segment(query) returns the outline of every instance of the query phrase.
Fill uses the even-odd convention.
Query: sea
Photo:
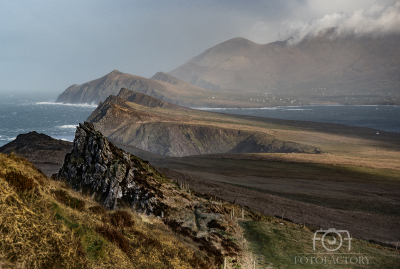
[[[91,114],[97,106],[97,104],[69,104],[57,103],[49,97],[42,95],[25,96],[3,95],[0,94],[0,147],[10,142],[16,138],[18,134],[26,133],[33,131],[46,134],[54,138],[69,141],[73,141],[76,129],[79,123],[83,123]],[[206,110],[232,114],[238,114],[281,119],[335,123],[353,126],[368,127],[375,129],[400,133],[400,106],[336,106],[324,106],[314,105],[310,106],[271,107],[254,109],[244,108],[199,108],[202,110]]]
[[[311,105],[309,106],[290,106],[255,108],[199,108],[202,110],[212,111],[230,114],[237,114],[280,119],[319,122],[340,124],[352,126],[365,127],[392,132],[400,133],[400,106],[358,105]]]
[[[17,135],[34,131],[48,135],[54,138],[73,142],[76,129],[79,123],[83,123],[91,114],[97,106],[96,104],[69,104],[57,103],[43,95],[30,97],[9,95],[5,96],[0,96],[0,147],[15,139]]]

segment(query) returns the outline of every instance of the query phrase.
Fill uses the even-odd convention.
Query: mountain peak
[[[231,39],[217,45],[207,50],[201,54],[191,59],[186,63],[194,63],[201,66],[215,66],[224,61],[228,60],[230,57],[240,55],[244,52],[253,50],[255,47],[262,46],[242,37],[237,37],[232,39]]]
[[[123,73],[119,71],[120,70],[114,69],[113,71],[108,74],[111,75],[118,75]]]
[[[256,44],[256,43],[248,39],[241,37],[237,37],[230,39],[220,44],[229,43],[227,42],[231,43],[235,42],[237,43],[241,42],[240,43],[252,44]]]
[[[219,44],[211,48],[211,49],[220,48],[224,48],[224,50],[235,50],[240,49],[244,47],[258,45],[260,44],[255,43],[252,41],[242,37],[235,37],[237,38],[233,38]]]
[[[330,94],[334,91],[358,93],[371,91],[384,84],[386,89],[398,87],[398,80],[394,74],[400,70],[400,54],[398,49],[400,42],[399,35],[384,35],[380,36],[366,35],[357,35],[350,33],[342,33],[332,26],[309,35],[300,40],[291,38],[266,44],[257,44],[244,38],[233,38],[210,48],[169,73],[179,79],[197,86],[212,89],[217,85],[221,91],[240,92],[270,92],[289,93],[292,89],[296,89],[296,94],[310,94],[316,86],[324,89],[324,94]],[[362,102],[368,102],[366,97]]]
[[[157,72],[151,79],[163,81],[171,84],[175,85],[179,84],[180,80],[169,74],[162,72]]]

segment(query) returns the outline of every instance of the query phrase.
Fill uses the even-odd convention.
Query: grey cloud
[[[130,0],[109,1],[105,0],[63,1],[38,0],[33,1],[16,0],[12,1],[0,1],[0,84],[0,93],[6,91],[45,91],[57,95],[73,83],[82,83],[102,76],[114,69],[127,73],[149,77],[159,71],[170,71],[209,48],[234,37],[244,37],[259,43],[266,43],[285,38],[296,32],[300,36],[308,32],[317,30],[321,26],[332,26],[330,22],[343,25],[343,29],[366,29],[350,28],[355,24],[360,26],[350,8],[334,16],[337,7],[332,4],[331,9],[321,9],[320,1],[325,1],[327,7],[332,0],[248,0],[204,0],[200,1],[184,0],[159,1],[145,0]],[[371,18],[386,32],[397,26],[382,18],[374,19],[377,15],[362,13],[361,17]],[[397,10],[391,11],[385,3],[384,10],[378,11],[389,18],[391,14],[396,14]],[[355,0],[358,4],[353,7],[363,7],[362,0]],[[370,4],[379,0],[364,0]],[[329,11],[326,17],[320,15]],[[365,5],[365,10],[372,5]],[[281,22],[286,22],[283,28]]]
[[[395,33],[400,33],[400,0],[385,6],[375,3],[368,7],[354,11],[350,14],[336,12],[324,15],[323,17],[313,20],[310,22],[302,20],[292,21],[283,21],[279,34],[281,38],[293,37],[293,42],[298,42],[307,36],[311,36],[315,35],[325,28],[333,27],[337,27],[336,35],[342,36],[347,35],[358,35],[356,36],[369,35],[378,36]]]

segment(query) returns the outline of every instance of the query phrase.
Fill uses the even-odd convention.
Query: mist
[[[380,4],[374,4],[366,8],[356,10],[349,14],[342,12],[336,12],[324,15],[323,17],[308,22],[299,20],[295,21],[283,21],[279,36],[284,39],[292,37],[292,43],[298,43],[306,37],[314,36],[324,29],[333,27],[337,28],[331,38],[347,36],[350,35],[359,37],[369,35],[369,36],[378,37],[389,34],[400,34],[400,0],[393,3],[384,5]]]
[[[292,36],[299,40],[326,27],[339,27],[341,34],[369,34],[380,35],[399,31],[399,1],[390,1],[356,0],[351,2],[340,0],[334,2],[325,0],[292,0],[274,1],[270,0],[232,1],[225,0],[217,1],[208,0],[202,1],[122,1],[114,2],[98,0],[57,2],[44,0],[34,1],[0,1],[0,81],[0,93],[11,93],[42,92],[54,98],[72,84],[80,84],[103,76],[115,69],[122,72],[151,78],[158,71],[169,72],[211,47],[232,38],[243,37],[262,44],[286,39]]]

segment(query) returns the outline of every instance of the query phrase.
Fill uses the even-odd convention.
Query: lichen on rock
[[[77,128],[72,151],[66,155],[63,165],[57,175],[57,179],[68,181],[73,189],[90,195],[106,208],[114,209],[121,205],[128,205],[140,212],[144,212],[148,214],[152,214],[157,203],[157,198],[155,193],[141,184],[135,181],[135,171],[137,170],[133,161],[133,156],[116,147],[105,138],[100,132],[96,131],[94,127],[91,123],[85,122],[84,124],[80,124]]]

